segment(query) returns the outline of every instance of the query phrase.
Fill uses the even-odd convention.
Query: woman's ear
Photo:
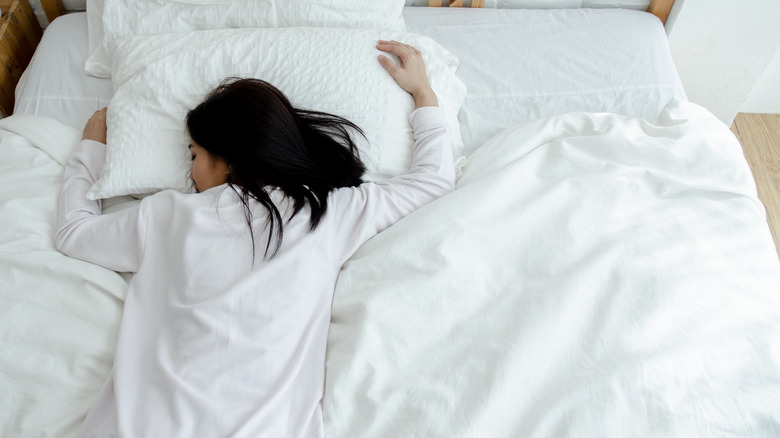
[[[225,160],[220,157],[212,156],[212,173],[220,182],[219,184],[227,182],[232,172],[232,167]]]

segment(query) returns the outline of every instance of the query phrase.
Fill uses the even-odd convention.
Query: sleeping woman
[[[97,112],[87,123],[80,146],[67,163],[61,194],[56,245],[63,253],[118,271],[135,272],[126,296],[112,370],[80,429],[83,437],[169,437],[323,437],[322,399],[324,391],[325,353],[333,292],[341,266],[361,244],[408,214],[454,188],[453,160],[443,117],[427,77],[419,50],[394,41],[379,41],[378,50],[399,56],[400,66],[382,54],[378,59],[400,86],[412,95],[416,108],[409,117],[415,134],[412,168],[402,176],[376,183],[362,183],[364,168],[352,138],[362,133],[353,123],[334,115],[294,108],[280,91],[258,79],[227,80],[186,115],[193,164],[191,175],[198,194],[162,191],[123,211],[101,215],[101,203],[87,200],[85,194],[98,176],[105,158],[106,126],[105,109]]]

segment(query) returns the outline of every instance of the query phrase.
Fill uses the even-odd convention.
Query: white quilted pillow
[[[89,54],[85,67],[87,74],[105,78],[111,77],[111,59],[114,42],[120,38],[167,33],[175,33],[199,30],[237,28],[317,27],[358,28],[397,31],[406,31],[402,13],[404,0],[175,0],[88,0],[88,11],[90,35]]]
[[[464,84],[453,75],[459,60],[430,38],[406,33],[384,33],[374,30],[314,28],[290,28],[286,29],[228,29],[128,38],[118,44],[114,59],[114,95],[108,110],[108,134],[106,163],[98,180],[89,193],[91,200],[122,195],[151,193],[164,189],[191,191],[189,176],[191,165],[184,119],[186,112],[197,105],[205,95],[225,78],[232,76],[261,78],[280,88],[297,107],[334,113],[353,121],[365,131],[367,139],[357,138],[361,156],[368,169],[365,180],[377,180],[401,174],[410,167],[413,139],[408,117],[414,106],[412,97],[400,88],[378,62],[376,44],[379,39],[394,39],[416,46],[423,54],[431,82],[447,119],[456,162],[463,164],[463,146],[456,116],[466,92]]]

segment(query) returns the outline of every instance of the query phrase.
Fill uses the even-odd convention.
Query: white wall
[[[743,109],[743,105],[780,47],[780,0],[676,0],[667,27],[671,52],[689,99],[707,108],[729,126],[737,113]]]
[[[780,114],[780,48],[775,54],[772,60],[760,77],[758,82],[753,88],[739,111],[747,113],[767,113]]]

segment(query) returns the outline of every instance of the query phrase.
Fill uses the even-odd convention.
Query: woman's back
[[[262,430],[270,436],[287,436],[293,430],[304,436],[319,436],[321,424],[319,402],[323,392],[325,347],[333,289],[336,275],[326,226],[309,233],[306,215],[297,215],[287,226],[283,245],[273,259],[251,263],[251,247],[237,194],[222,185],[193,197],[169,191],[150,198],[140,210],[147,215],[144,257],[127,295],[112,375],[85,423],[85,430],[101,431],[99,424],[112,417],[120,423],[104,431],[122,431],[128,436],[233,436],[237,424],[245,428],[249,437]],[[264,221],[262,209],[257,209],[255,223]],[[281,208],[285,203],[283,196],[274,196]],[[303,411],[310,419],[299,417]]]

